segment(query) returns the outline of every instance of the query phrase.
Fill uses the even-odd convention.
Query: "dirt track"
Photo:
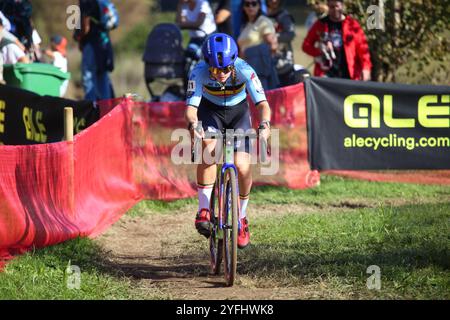
[[[156,214],[143,217],[124,217],[97,240],[107,252],[107,267],[117,270],[124,275],[137,281],[137,290],[143,291],[148,298],[190,299],[291,299],[308,298],[302,288],[288,287],[258,287],[252,279],[245,275],[239,275],[236,285],[230,288],[224,287],[223,276],[214,276],[209,274],[209,257],[207,243],[204,237],[197,234],[193,224],[193,213],[196,208],[192,206],[184,207],[179,214],[167,215]],[[263,209],[262,214],[279,211],[268,207]],[[290,212],[289,208],[284,207],[284,212]],[[312,209],[304,207],[305,212]]]
[[[125,216],[104,234],[96,240],[106,251],[106,268],[133,279],[133,283],[139,295],[149,299],[258,299],[350,299],[359,298],[349,293],[327,291],[327,284],[319,279],[316,283],[303,285],[298,287],[282,284],[272,280],[268,282],[257,278],[253,275],[239,273],[238,263],[238,278],[234,286],[230,288],[225,287],[223,276],[214,276],[209,273],[209,259],[208,244],[205,238],[199,235],[193,226],[195,206],[189,205],[184,207],[177,212],[167,214],[149,213],[142,217]],[[290,205],[261,205],[253,207],[250,213],[250,223],[252,212],[257,212],[259,217],[271,217],[289,214],[304,214],[310,212],[320,212],[333,213],[366,207],[375,207],[379,205],[376,200],[366,202],[346,201],[326,206],[309,206],[300,204]],[[412,204],[416,201],[400,199],[385,200],[384,205],[395,205]],[[420,200],[422,204],[428,201]]]

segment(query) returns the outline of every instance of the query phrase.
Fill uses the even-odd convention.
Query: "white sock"
[[[248,195],[247,197],[243,198],[240,197],[240,219],[242,219],[246,217],[246,212],[249,200],[249,199]]]
[[[214,184],[208,185],[202,185],[198,184],[198,191],[199,211],[202,209],[210,209],[210,201],[213,189]]]

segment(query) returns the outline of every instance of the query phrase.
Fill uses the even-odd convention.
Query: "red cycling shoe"
[[[199,211],[196,216],[195,222],[195,226],[198,232],[207,238],[209,238],[211,233],[211,219],[210,212],[209,210],[204,208]]]
[[[244,219],[240,219],[239,224],[238,243],[238,248],[241,249],[247,247],[250,241],[250,235],[248,226],[248,222],[247,218],[242,218]]]

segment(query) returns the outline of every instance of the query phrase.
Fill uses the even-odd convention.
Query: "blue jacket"
[[[279,80],[275,66],[275,64],[272,58],[271,51],[269,45],[265,43],[248,48],[245,52],[246,61],[251,65],[257,74],[265,90],[276,89],[279,85]]]

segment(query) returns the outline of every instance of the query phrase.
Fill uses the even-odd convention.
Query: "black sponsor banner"
[[[390,169],[450,169],[450,86],[425,86],[376,83],[324,78],[310,78],[306,83],[308,126],[309,158],[312,168],[320,170],[379,170]]]
[[[64,133],[64,107],[72,107],[74,115],[74,131],[77,133],[86,128],[99,119],[99,112],[98,108],[94,108],[93,102],[89,101],[76,101],[54,97],[46,96],[41,96],[28,91],[4,85],[0,85],[0,144],[11,145],[24,145],[40,143],[48,143],[62,141]]]

